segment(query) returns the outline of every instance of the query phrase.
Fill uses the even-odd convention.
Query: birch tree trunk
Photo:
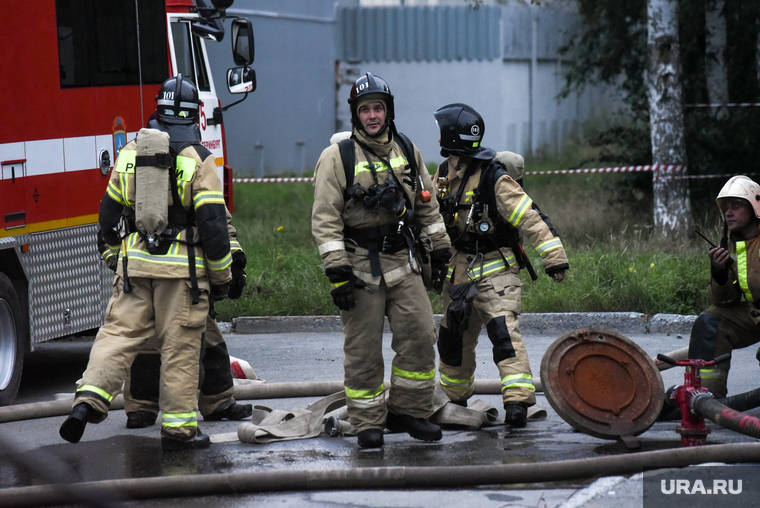
[[[727,103],[729,98],[727,77],[725,61],[726,35],[726,23],[724,15],[725,0],[706,0],[705,4],[706,34],[706,49],[705,53],[706,65],[707,90],[710,103]],[[720,114],[725,114],[726,109],[722,109]]]
[[[682,97],[680,78],[681,73],[678,30],[678,0],[648,0],[648,46],[649,62],[647,78],[653,163],[661,167],[653,172],[654,210],[654,229],[669,239],[686,235],[693,225],[687,180],[683,178],[686,166]]]

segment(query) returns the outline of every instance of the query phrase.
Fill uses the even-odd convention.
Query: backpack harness
[[[367,209],[372,209],[380,193],[395,185],[403,195],[404,212],[399,211],[400,222],[376,227],[358,228],[344,227],[344,236],[356,242],[359,246],[368,250],[372,275],[379,278],[382,274],[378,253],[391,254],[408,248],[410,265],[415,273],[419,272],[414,263],[414,256],[416,237],[416,228],[412,223],[413,213],[409,198],[396,180],[390,161],[378,156],[368,147],[353,136],[340,141],[338,145],[346,180],[345,199],[349,202],[348,209],[354,206],[356,201],[362,201]],[[354,141],[362,149],[373,177],[377,181],[376,172],[369,155],[370,152],[388,167],[389,177],[386,187],[380,187],[376,184],[366,189],[354,183],[355,160]],[[417,195],[419,173],[411,142],[404,134],[396,132],[395,139],[398,143],[410,167],[413,191],[413,195]]]
[[[462,252],[477,256],[498,250],[505,266],[510,266],[500,249],[507,247],[512,250],[520,268],[527,268],[533,280],[538,278],[520,242],[519,230],[505,221],[498,213],[495,194],[495,185],[500,178],[508,175],[506,168],[498,161],[492,160],[482,171],[470,205],[460,203],[467,182],[478,167],[480,161],[474,158],[466,170],[456,196],[446,196],[440,199],[440,206],[453,247]],[[458,234],[455,228],[459,210],[468,210],[467,223],[462,233]],[[448,179],[448,161],[439,164],[438,178]],[[468,231],[471,220],[475,222],[475,231]],[[496,212],[491,214],[491,210]]]
[[[168,225],[160,234],[157,239],[149,237],[136,226],[134,213],[126,218],[123,239],[131,232],[136,232],[145,242],[150,253],[156,255],[166,255],[172,243],[179,243],[187,246],[188,264],[191,287],[192,305],[200,303],[200,292],[198,284],[195,257],[195,245],[192,239],[184,240],[177,238],[183,230],[187,231],[186,235],[189,239],[196,222],[194,211],[185,209],[179,195],[177,180],[177,158],[179,153],[187,147],[193,145],[202,157],[205,152],[211,153],[198,142],[184,142],[179,145],[170,142],[169,153],[160,153],[149,156],[135,156],[135,181],[139,175],[137,168],[143,166],[151,166],[166,169],[172,196],[173,205],[168,205]],[[126,248],[123,247],[124,292],[129,293],[131,288],[127,271],[128,263]]]

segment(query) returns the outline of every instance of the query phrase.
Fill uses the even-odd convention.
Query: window
[[[178,21],[171,23],[172,38],[174,42],[174,47],[177,64],[177,72],[190,79],[195,83],[199,91],[211,91],[206,62],[203,52],[201,39],[196,35],[192,35],[190,23]]]
[[[142,74],[142,84],[161,84],[168,75],[168,67],[165,8],[163,0],[56,0],[60,80],[62,88],[138,85]],[[137,28],[139,28],[141,58],[138,60]],[[136,21],[136,8],[139,13],[139,27]]]

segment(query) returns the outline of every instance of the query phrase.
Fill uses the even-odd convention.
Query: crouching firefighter
[[[521,282],[518,271],[527,266],[533,280],[537,277],[520,243],[521,235],[527,237],[539,253],[545,270],[556,282],[561,282],[569,265],[562,243],[529,197],[501,164],[495,160],[496,152],[481,145],[485,127],[481,114],[465,104],[449,104],[434,113],[440,133],[441,156],[447,157],[434,177],[442,213],[454,251],[443,288],[444,317],[441,321],[438,340],[440,383],[451,401],[464,406],[473,393],[478,336],[484,323],[492,344],[493,360],[499,370],[506,424],[518,427],[526,426],[528,407],[535,404],[535,391],[527,352],[521,337],[518,317],[521,311]]]
[[[435,324],[432,308],[414,254],[416,235],[424,233],[431,240],[434,271],[444,275],[450,244],[435,201],[432,197],[433,187],[419,151],[394,125],[394,99],[386,81],[369,73],[355,81],[349,99],[353,127],[351,137],[328,147],[322,153],[315,170],[312,229],[330,284],[333,301],[339,309],[344,328],[344,382],[349,420],[357,434],[359,447],[376,448],[383,446],[383,428],[406,432],[419,440],[436,441],[442,438],[441,428],[426,420],[432,414],[435,383]],[[393,332],[392,347],[395,353],[386,404],[382,342],[385,315]]]
[[[211,440],[197,428],[197,397],[202,336],[209,311],[209,298],[220,299],[226,294],[231,278],[230,247],[222,189],[213,155],[200,144],[189,144],[176,153],[170,149],[170,134],[154,129],[141,129],[136,139],[122,148],[100,206],[99,223],[105,242],[112,251],[119,251],[113,294],[107,307],[105,324],[101,327],[92,348],[87,368],[77,389],[71,414],[60,428],[61,438],[74,443],[81,439],[87,423],[97,423],[105,419],[114,396],[120,391],[129,366],[151,338],[157,337],[161,358],[159,406],[163,414],[161,433],[163,450],[176,450],[208,447]],[[182,126],[192,129],[199,116],[200,102],[195,84],[179,75],[164,82],[156,98],[158,118],[182,132]]]
[[[724,220],[724,231],[718,247],[711,248],[708,253],[711,270],[709,291],[713,305],[698,316],[692,327],[689,346],[689,358],[709,360],[758,343],[760,338],[760,185],[746,176],[740,175],[731,178],[719,192],[716,202]],[[716,398],[727,397],[727,380],[731,364],[731,360],[700,370],[701,382]],[[756,356],[760,361],[760,349]]]

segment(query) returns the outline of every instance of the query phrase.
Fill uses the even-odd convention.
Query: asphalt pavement
[[[193,452],[161,453],[158,426],[131,430],[125,428],[126,416],[122,410],[112,410],[106,422],[88,426],[80,444],[65,443],[57,434],[64,417],[60,416],[0,424],[0,435],[33,464],[42,465],[55,480],[70,483],[135,478],[288,471],[297,472],[352,470],[359,468],[401,468],[545,463],[564,460],[625,455],[621,444],[577,432],[554,411],[543,394],[538,394],[536,407],[546,410],[546,419],[532,422],[523,430],[500,425],[479,430],[445,430],[442,442],[422,443],[402,434],[387,434],[383,450],[359,450],[352,436],[330,437],[324,434],[312,439],[256,444],[233,441],[214,443],[210,449]],[[547,507],[643,506],[641,474],[576,480],[509,483],[452,489],[444,481],[434,489],[364,490],[355,485],[348,489],[315,490],[163,499],[124,502],[123,506],[199,507],[204,506],[361,507],[472,506],[492,507],[515,506]],[[257,333],[235,333],[246,327],[240,322],[227,323],[225,336],[231,356],[247,360],[266,383],[342,381],[342,332],[323,331],[326,318],[309,329],[307,319],[299,323],[296,331]],[[46,401],[58,393],[71,393],[87,362],[92,338],[73,338],[40,344],[26,362],[18,403]],[[668,318],[653,326],[653,319],[630,314],[628,318],[600,316],[596,321],[625,335],[652,356],[688,345],[688,326],[694,317]],[[534,376],[538,376],[543,353],[570,326],[587,324],[579,317],[548,316],[554,324],[544,322],[523,327]],[[11,454],[0,454],[0,500],[4,489],[47,484],[37,468],[19,465]],[[753,347],[735,354],[728,389],[731,395],[756,388],[758,366]],[[643,451],[675,449],[681,437],[674,431],[678,422],[658,422],[638,437]],[[499,375],[491,359],[490,342],[483,334],[478,349],[476,379],[494,379]],[[254,404],[287,411],[308,406],[319,398],[257,399]],[[755,443],[753,439],[708,423],[712,430],[708,443]],[[213,437],[236,434],[240,422],[200,422],[202,430]],[[664,387],[682,382],[682,367],[662,372]],[[503,413],[499,395],[475,395],[480,399]],[[384,336],[386,373],[390,372],[390,335]],[[626,328],[625,322],[637,322],[636,328]]]

